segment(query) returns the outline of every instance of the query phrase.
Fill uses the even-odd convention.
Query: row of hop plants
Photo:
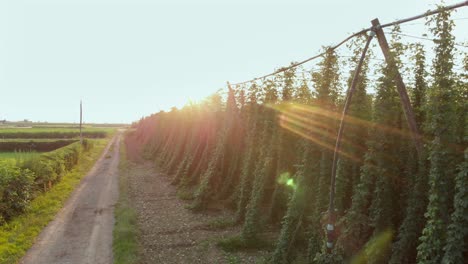
[[[81,156],[92,148],[92,142],[88,140],[84,140],[82,145],[78,142],[74,143],[62,148],[26,159],[10,160],[11,159],[0,160],[0,224],[1,224],[24,212],[33,198],[38,194],[46,191],[51,188],[53,184],[59,182],[61,178],[77,164]]]
[[[428,20],[429,29],[437,40],[434,46],[434,56],[428,72],[426,50],[422,44],[403,44],[395,27],[390,44],[399,68],[404,69],[404,54],[410,54],[412,81],[408,87],[417,122],[424,141],[424,151],[418,156],[411,141],[394,80],[395,71],[384,64],[372,65],[368,56],[363,67],[349,113],[339,161],[336,188],[336,202],[338,221],[338,240],[332,252],[326,252],[324,226],[330,188],[330,176],[334,143],[343,102],[342,81],[339,55],[333,51],[327,52],[308,80],[298,78],[294,70],[287,70],[275,79],[253,84],[246,89],[228,89],[227,96],[217,93],[198,104],[191,104],[179,109],[158,113],[140,120],[133,135],[144,145],[143,156],[152,160],[169,176],[182,198],[191,200],[191,210],[204,210],[228,208],[236,212],[232,223],[242,226],[239,236],[224,240],[219,244],[228,250],[264,246],[274,238],[274,245],[269,263],[291,263],[299,260],[308,263],[462,263],[467,259],[468,213],[467,136],[466,123],[468,81],[467,83],[468,60],[465,52],[462,71],[454,71],[455,55],[453,25],[449,12],[443,12]],[[350,48],[355,55],[360,54],[363,40],[359,38]],[[351,77],[359,56],[354,56],[349,62]],[[378,78],[371,82],[370,65],[375,67]],[[371,86],[375,93],[369,94]],[[350,78],[344,82],[349,86]]]

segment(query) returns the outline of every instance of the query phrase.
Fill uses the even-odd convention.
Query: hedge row
[[[4,221],[20,213],[25,209],[32,197],[32,191],[34,184],[34,173],[29,170],[20,168],[16,165],[14,160],[0,160],[0,224]]]
[[[43,152],[47,152],[55,150],[66,146],[79,140],[73,139],[67,139],[69,140],[46,141],[36,141],[32,140],[28,141],[0,141],[0,151],[9,152],[18,151],[27,152],[32,151]]]
[[[77,142],[65,147],[22,161],[0,160],[0,224],[23,212],[27,207],[29,203],[38,192],[47,191],[55,183],[59,181],[64,174],[72,169],[77,164],[80,157],[83,153],[88,151],[92,146],[90,141],[85,140],[82,146]]]

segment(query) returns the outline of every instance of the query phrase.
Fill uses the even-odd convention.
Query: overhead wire
[[[282,67],[275,71],[271,73],[242,82],[234,83],[229,85],[236,86],[243,85],[249,83],[267,78],[286,71],[292,69],[323,56],[329,52],[335,50],[348,41],[356,37],[364,34],[370,31],[374,31],[373,27],[369,27],[361,30],[357,32],[350,35],[337,44],[328,48],[328,49],[323,52],[299,62],[293,63],[286,67]],[[397,20],[393,22],[380,25],[381,28],[384,28],[402,24],[445,11],[447,11],[465,6],[468,6],[468,0],[466,1],[444,7],[440,7],[434,10],[430,10],[422,14],[415,16],[403,19]]]
[[[416,23],[409,23],[405,24],[407,23],[403,24],[406,26],[419,25],[424,25],[427,23],[425,22],[420,22]],[[462,17],[460,18],[456,18],[450,19],[453,21],[464,20],[468,20],[468,17]]]
[[[400,36],[408,37],[422,40],[426,40],[436,42],[436,41],[440,41],[440,39],[431,38],[416,36],[404,33],[390,32],[386,32],[384,33],[392,34]],[[468,46],[458,43],[454,43],[455,46],[463,47],[468,48]]]

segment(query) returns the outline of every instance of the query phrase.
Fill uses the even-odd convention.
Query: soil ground
[[[222,230],[209,228],[209,223],[221,219],[228,219],[233,216],[232,212],[224,211],[195,213],[186,208],[189,203],[178,198],[176,194],[176,188],[170,184],[170,179],[167,175],[158,172],[151,162],[140,160],[139,150],[135,149],[136,144],[127,143],[127,154],[133,162],[129,162],[128,181],[130,183],[129,194],[130,201],[137,212],[137,223],[139,227],[140,259],[142,264],[165,263],[250,263],[261,263],[267,253],[263,251],[240,252],[230,253],[222,251],[216,244],[220,239],[239,234],[239,227],[231,227]]]

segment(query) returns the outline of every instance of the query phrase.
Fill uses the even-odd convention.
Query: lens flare
[[[283,172],[285,173],[281,173],[277,180],[278,184],[287,186],[293,189],[294,191],[297,187],[297,186],[294,180],[289,172]]]
[[[363,264],[368,263],[371,258],[373,263],[383,263],[387,254],[391,251],[391,244],[393,236],[393,230],[389,229],[375,235],[370,239],[362,250],[352,259],[351,264]]]
[[[336,128],[336,120],[331,120],[326,116],[306,111],[299,105],[288,103],[287,104],[273,105],[267,106],[279,112],[279,122],[281,127],[322,147],[332,152],[335,148]],[[341,149],[339,153],[344,157],[348,158],[356,162],[362,162],[362,159],[345,152]],[[356,149],[364,149],[363,146],[359,146],[343,138],[343,143],[349,145]]]

